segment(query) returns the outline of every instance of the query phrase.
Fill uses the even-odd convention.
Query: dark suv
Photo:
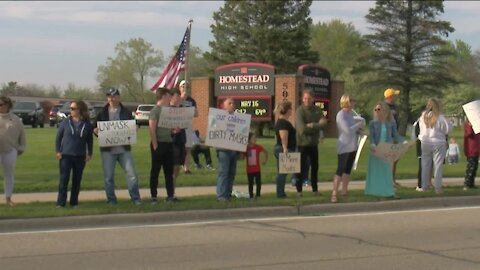
[[[32,125],[33,129],[39,126],[42,128],[44,127],[44,123],[45,117],[43,111],[43,109],[38,101],[16,101],[12,109],[12,112],[22,119],[24,125]]]

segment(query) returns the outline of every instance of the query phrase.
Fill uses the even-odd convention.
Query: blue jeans
[[[278,173],[279,169],[279,154],[283,152],[283,149],[281,145],[275,145],[274,148],[274,155],[276,159],[277,172],[276,183],[276,194],[278,198],[286,197],[285,189],[285,185],[287,176],[287,174],[280,174]],[[294,150],[290,148],[289,152],[294,152]]]
[[[235,177],[236,172],[237,158],[237,152],[230,150],[218,150],[219,169],[218,173],[217,184],[216,190],[218,199],[229,199],[233,190],[233,185]]]
[[[74,206],[78,205],[78,198],[80,190],[80,185],[84,168],[86,163],[85,156],[62,155],[62,159],[59,161],[60,173],[58,193],[57,201],[57,205],[61,206],[65,206],[66,204],[68,188],[68,184],[70,179],[70,172],[72,172],[72,182],[70,198],[70,205]]]
[[[104,185],[107,198],[107,202],[112,203],[116,203],[117,199],[115,194],[114,175],[116,162],[118,161],[125,173],[127,180],[129,194],[133,202],[140,201],[139,187],[138,183],[138,179],[135,168],[132,156],[130,150],[120,154],[113,154],[109,151],[105,151],[101,153],[103,166],[104,178]]]

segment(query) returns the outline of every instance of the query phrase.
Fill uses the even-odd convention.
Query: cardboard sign
[[[97,122],[98,134],[98,142],[100,147],[105,147],[136,144],[137,138],[137,129],[135,120],[118,120],[116,121],[101,121]]]
[[[279,156],[279,174],[287,174],[300,173],[301,169],[301,164],[300,153],[296,152],[294,153],[290,153],[284,154],[286,153],[280,153]]]
[[[408,150],[411,144],[397,144],[385,143],[381,143],[375,148],[375,152],[372,152],[372,154],[388,162],[392,163],[400,159]]]
[[[157,126],[171,129],[176,128],[180,128],[182,129],[191,127],[195,111],[195,107],[170,107],[162,106]]]
[[[480,100],[476,100],[469,103],[465,104],[462,106],[468,119],[470,122],[475,133],[476,134],[480,133]]]
[[[207,134],[205,144],[209,146],[236,151],[245,152],[248,142],[248,136],[250,129],[251,115],[247,114],[236,113],[230,114],[224,110],[213,108],[209,108]]]

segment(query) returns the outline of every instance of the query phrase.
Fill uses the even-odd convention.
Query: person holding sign
[[[475,133],[470,122],[467,117],[464,127],[464,151],[467,161],[467,166],[466,170],[464,186],[464,190],[473,189],[477,188],[475,184],[475,177],[477,173],[480,151],[480,133],[476,134]]]
[[[115,194],[114,175],[116,162],[118,162],[124,171],[127,179],[129,194],[133,203],[137,206],[141,204],[139,189],[138,179],[134,163],[130,145],[122,145],[120,146],[116,146],[100,147],[104,176],[105,186],[105,190],[107,198],[107,203],[113,205],[117,203],[117,198]],[[120,103],[120,91],[115,88],[109,88],[106,94],[108,103],[104,107],[97,116],[94,125],[94,134],[98,136],[99,132],[99,122],[106,121],[129,120],[135,120],[131,112]]]
[[[185,80],[182,80],[179,84],[179,89],[181,96],[182,102],[182,106],[185,107],[194,107],[195,109],[194,117],[198,117],[198,112],[196,108],[196,101],[188,94],[189,82]],[[191,150],[193,146],[192,128],[187,128],[186,131],[186,138],[185,149],[186,147],[184,162],[183,167],[184,165],[184,173],[189,174],[191,174],[190,168],[190,164]]]
[[[66,206],[68,184],[70,176],[70,172],[72,172],[72,183],[70,199],[70,204],[73,208],[77,207],[83,171],[87,161],[91,160],[93,147],[93,128],[91,124],[87,106],[85,102],[81,101],[74,101],[70,103],[70,115],[66,120],[61,122],[56,134],[56,157],[59,161],[60,168],[59,187],[57,201],[57,208],[62,208]]]
[[[394,141],[401,142],[405,141],[398,132],[396,122],[389,107],[383,102],[377,102],[374,107],[373,116],[373,120],[369,123],[371,150],[369,157],[367,174],[366,179],[365,194],[369,195],[385,197],[395,197],[395,191],[393,185],[393,178],[392,163],[382,159],[373,154],[380,143],[393,143]]]
[[[342,195],[347,195],[348,191],[348,186],[350,179],[351,170],[352,170],[358,146],[358,142],[357,135],[363,134],[363,129],[365,126],[365,120],[362,118],[356,120],[353,113],[354,101],[349,95],[343,95],[340,100],[340,104],[341,110],[337,113],[336,120],[339,136],[336,146],[338,160],[337,167],[333,182],[333,188],[331,198],[332,203],[337,203],[337,194],[340,183],[342,183]]]
[[[237,160],[239,156],[239,152],[232,150],[221,148],[217,148],[218,159],[219,161],[219,166],[216,191],[217,195],[217,201],[229,201],[233,190],[233,186],[236,174]],[[226,98],[223,103],[223,109],[233,116],[235,109],[234,100],[231,98]]]
[[[151,110],[149,118],[149,127],[151,143],[150,142],[151,158],[150,184],[151,201],[153,205],[158,203],[157,195],[158,181],[160,171],[163,165],[165,184],[167,195],[166,202],[174,202],[177,200],[174,196],[174,179],[173,181],[174,174],[173,145],[172,134],[174,133],[172,129],[158,126],[158,121],[160,117],[162,107],[170,106],[171,94],[167,88],[158,88],[155,93],[157,101],[156,106]]]
[[[175,189],[176,183],[176,179],[178,178],[180,171],[180,167],[184,165],[186,156],[185,150],[186,152],[185,145],[187,140],[186,133],[185,129],[175,128],[177,129],[172,129],[173,156],[173,162],[174,166],[173,173],[173,185]],[[174,88],[171,92],[172,96],[170,102],[170,106],[175,107],[181,107],[182,100],[180,95],[180,91]]]
[[[327,120],[324,116],[322,109],[314,105],[314,95],[313,91],[308,89],[303,91],[303,104],[296,110],[296,116],[295,127],[297,131],[297,139],[298,149],[301,154],[301,172],[296,177],[301,181],[297,181],[296,186],[298,195],[302,197],[302,181],[308,178],[308,171],[309,169],[307,160],[310,159],[311,175],[311,180],[312,190],[315,195],[318,195],[318,146],[320,135],[320,129],[327,124]]]
[[[287,196],[285,192],[285,185],[287,174],[279,174],[279,154],[282,153],[286,154],[289,152],[294,152],[296,149],[296,131],[292,124],[290,123],[289,119],[292,114],[292,103],[289,101],[284,101],[276,106],[275,112],[277,115],[277,120],[275,126],[276,144],[274,147],[274,155],[277,160],[276,192],[277,198],[286,198]]]
[[[430,175],[429,171],[433,164],[435,193],[439,194],[442,193],[442,177],[443,165],[446,154],[447,148],[446,138],[452,129],[452,124],[441,114],[439,101],[433,98],[432,98],[427,101],[426,109],[419,118],[420,132],[418,138],[421,142],[422,158],[422,188],[418,191],[424,191],[428,190]]]

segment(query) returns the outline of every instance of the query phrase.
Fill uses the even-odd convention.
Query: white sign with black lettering
[[[213,108],[209,108],[207,134],[205,144],[209,146],[236,151],[245,152],[248,142],[248,137],[250,129],[251,115],[247,114],[236,113],[230,114],[224,110]]]
[[[191,128],[194,115],[195,111],[195,107],[170,107],[162,106],[157,126],[171,129],[176,128]]]
[[[135,144],[137,140],[137,129],[135,120],[119,120],[115,121],[101,121],[97,122],[98,134],[98,142],[100,147],[105,147],[127,145]]]
[[[301,165],[300,153],[296,152],[292,152],[294,153],[280,153],[279,156],[279,174],[287,174],[300,173]]]

